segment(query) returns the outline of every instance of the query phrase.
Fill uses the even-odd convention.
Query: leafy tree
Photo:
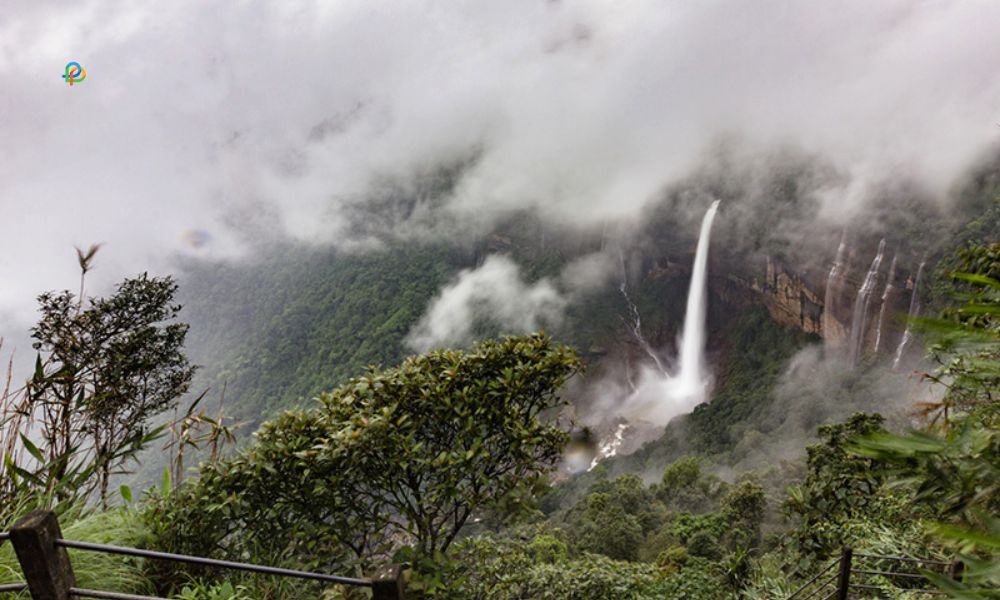
[[[663,487],[663,493],[669,494],[679,489],[692,486],[697,482],[700,477],[701,473],[699,460],[694,457],[684,457],[672,463],[665,468],[661,480]]]
[[[722,501],[722,512],[726,519],[730,528],[726,536],[732,548],[746,550],[759,547],[761,542],[761,524],[766,506],[766,500],[763,487],[758,483],[751,481],[742,481],[728,490]]]
[[[637,518],[644,532],[655,530],[662,524],[666,517],[666,509],[656,496],[652,490],[646,487],[641,477],[631,474],[621,476],[609,481],[602,481],[597,483],[590,488],[591,493],[606,493],[609,497],[609,501],[621,507],[624,512]]]
[[[187,390],[195,369],[181,350],[189,326],[175,321],[181,307],[172,301],[178,287],[170,277],[156,278],[145,274],[124,280],[110,297],[84,299],[83,279],[97,250],[96,246],[85,253],[77,250],[82,273],[80,295],[68,291],[43,293],[38,299],[42,318],[32,330],[35,349],[39,351],[34,375],[25,388],[21,410],[34,418],[42,444],[39,448],[24,434],[20,438],[37,463],[34,468],[21,467],[17,474],[47,495],[86,497],[96,484],[102,503],[106,505],[110,476],[118,472],[163,430],[147,426],[150,419],[175,406],[179,397]],[[72,486],[63,485],[72,478]],[[96,472],[96,482],[89,476]]]
[[[634,515],[628,513],[623,506],[606,493],[596,492],[586,498],[586,509],[574,526],[575,547],[580,551],[603,555],[618,560],[635,560],[638,556],[639,547],[643,539],[643,527]]]
[[[840,526],[848,520],[873,512],[878,502],[877,493],[884,481],[884,471],[879,468],[876,460],[850,453],[848,447],[853,438],[882,431],[883,416],[876,414],[856,413],[844,423],[820,426],[818,432],[823,441],[807,448],[808,473],[802,486],[790,489],[785,509],[799,519],[795,536],[799,552],[808,557],[823,559],[845,542]]]
[[[696,457],[685,457],[679,459],[667,466],[664,470],[661,481],[661,485],[655,488],[656,496],[672,509],[702,511],[711,510],[724,486],[714,475],[702,473],[700,460]]]
[[[582,367],[572,350],[555,344],[546,335],[535,335],[480,342],[471,351],[436,351],[410,358],[397,368],[373,369],[319,399],[319,406],[311,411],[286,413],[263,427],[252,446],[234,458],[204,465],[200,481],[185,488],[150,516],[152,520],[170,523],[163,535],[178,535],[173,547],[211,546],[211,538],[225,540],[217,555],[261,552],[290,560],[311,556],[344,557],[335,547],[349,548],[362,564],[381,552],[385,536],[412,541],[417,561],[444,554],[472,515],[502,506],[517,510],[508,502],[558,462],[568,435],[545,417],[559,404],[557,393],[564,381]],[[205,526],[203,512],[225,516]],[[200,507],[191,513],[187,504]]]

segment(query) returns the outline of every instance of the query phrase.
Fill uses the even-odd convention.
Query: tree
[[[171,277],[156,278],[145,274],[124,280],[110,297],[84,299],[83,281],[97,248],[93,247],[86,253],[78,251],[82,274],[80,296],[69,291],[44,293],[38,297],[42,317],[32,331],[37,356],[35,373],[25,388],[23,411],[36,416],[43,448],[36,448],[26,437],[22,438],[40,464],[33,475],[22,469],[48,492],[64,496],[72,492],[62,483],[72,475],[81,487],[77,492],[84,497],[93,489],[89,475],[93,471],[102,503],[106,505],[109,479],[162,431],[148,428],[149,419],[173,407],[189,385],[195,369],[181,352],[188,326],[175,321],[181,307],[172,301],[178,287]]]
[[[817,433],[824,440],[807,448],[807,477],[800,487],[790,488],[785,510],[798,517],[799,523],[795,537],[801,553],[808,557],[824,559],[844,542],[842,525],[849,520],[871,513],[879,501],[878,492],[884,483],[885,475],[875,459],[854,455],[848,449],[854,438],[882,431],[883,416],[876,414],[856,413],[843,423],[820,426]]]
[[[247,544],[267,546],[279,556],[295,554],[292,544],[299,548],[349,546],[362,564],[379,553],[386,536],[411,541],[418,558],[446,552],[470,517],[491,510],[517,510],[516,497],[556,464],[569,436],[547,417],[559,406],[558,390],[582,365],[572,350],[541,334],[480,342],[468,351],[441,350],[410,358],[397,368],[373,369],[322,397],[314,410],[285,414],[264,426],[251,447],[235,458],[204,466],[192,498],[210,510],[222,510]],[[197,537],[197,522],[177,525]]]
[[[671,509],[682,510],[704,511],[710,509],[725,486],[715,475],[702,472],[698,457],[688,456],[679,459],[668,465],[664,470],[660,485],[655,488],[656,495]]]
[[[544,334],[480,342],[470,351],[436,351],[407,359],[400,367],[381,371],[375,369],[321,399],[320,419],[331,435],[318,445],[315,456],[319,461],[333,460],[351,471],[356,485],[367,490],[372,499],[405,518],[404,530],[415,538],[417,550],[426,557],[446,550],[473,512],[495,507],[556,465],[569,436],[563,430],[542,418],[559,405],[558,392],[566,380],[583,366],[570,348],[556,345]]]
[[[622,505],[614,501],[609,494],[598,492],[590,494],[585,500],[586,508],[574,528],[577,548],[582,551],[599,554],[618,560],[635,560],[638,556],[639,548],[643,540],[643,532],[641,524],[635,516],[628,514]]]
[[[740,482],[728,490],[722,500],[722,511],[729,526],[727,537],[733,549],[751,550],[760,546],[761,540],[761,524],[763,520],[766,506],[766,499],[763,487],[754,481],[745,480]]]

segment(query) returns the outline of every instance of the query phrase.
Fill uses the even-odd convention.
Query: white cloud
[[[30,321],[33,295],[44,289],[73,285],[73,245],[106,242],[93,283],[96,288],[142,269],[167,270],[174,252],[237,255],[242,235],[232,223],[253,223],[254,235],[286,235],[333,243],[350,237],[341,208],[365,195],[374,177],[400,177],[478,152],[479,160],[464,175],[448,205],[455,214],[485,219],[513,208],[538,207],[548,219],[579,224],[633,214],[665,185],[688,172],[718,135],[734,133],[754,147],[789,141],[823,154],[845,171],[867,181],[883,172],[906,170],[940,191],[999,134],[1000,56],[995,50],[1000,4],[987,1],[789,3],[782,0],[685,2],[584,0],[580,2],[425,0],[383,4],[366,0],[230,3],[200,1],[43,3],[32,0],[7,0],[0,23],[0,256],[0,316],[19,325]],[[67,60],[79,60],[87,70],[87,81],[69,90],[59,77]],[[205,231],[207,243],[192,248],[190,232]]]
[[[559,324],[567,301],[548,279],[542,279],[531,284],[523,280],[516,263],[506,257],[494,255],[487,258],[480,267],[462,271],[451,284],[445,286],[431,304],[426,313],[408,336],[407,343],[412,349],[422,352],[434,348],[468,344],[472,339],[475,325],[485,319],[500,326],[504,333],[513,334],[532,332],[545,326]]]

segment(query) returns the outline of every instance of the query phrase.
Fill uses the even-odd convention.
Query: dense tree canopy
[[[267,555],[316,562],[312,557],[344,557],[336,548],[349,548],[363,565],[383,550],[386,537],[411,543],[417,555],[429,557],[446,551],[472,516],[497,507],[517,508],[507,501],[557,463],[568,435],[549,419],[559,405],[558,390],[582,366],[572,351],[541,334],[479,343],[469,351],[435,351],[408,359],[399,367],[383,370],[373,369],[319,399],[319,406],[311,411],[285,413],[262,428],[250,449],[231,459],[203,466],[201,480],[176,492],[175,500],[162,503],[156,519],[189,532],[192,538],[173,540],[176,544],[210,551],[212,544],[198,542],[206,537],[227,540],[230,532],[240,530],[239,542],[224,551],[234,554],[265,549]],[[187,511],[186,507],[192,500],[224,513],[224,524]]]

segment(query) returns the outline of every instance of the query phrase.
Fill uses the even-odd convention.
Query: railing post
[[[398,564],[390,564],[380,569],[372,578],[373,596],[373,600],[405,600],[405,590],[403,570],[403,566]]]
[[[848,600],[849,594],[851,567],[853,552],[851,546],[844,546],[842,550],[836,595],[836,600]]]
[[[10,531],[10,538],[33,600],[68,600],[72,597],[69,589],[76,585],[72,567],[66,549],[56,545],[55,541],[62,537],[58,521],[53,512],[37,510],[29,513],[14,524]]]

